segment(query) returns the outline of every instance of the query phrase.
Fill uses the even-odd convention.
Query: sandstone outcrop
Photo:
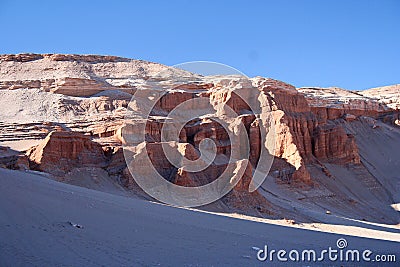
[[[365,93],[365,91],[349,91],[339,88],[333,87],[329,88],[309,87],[304,87],[302,88],[298,88],[298,91],[304,94],[313,112],[318,115],[319,118],[323,120],[334,120],[344,116],[344,115],[349,114],[356,116],[368,116],[375,117],[390,111],[392,108],[387,105],[383,100],[386,96],[382,96],[382,99],[369,97],[373,93]],[[370,92],[375,92],[375,89]]]
[[[90,137],[76,132],[59,131],[49,133],[45,139],[38,145],[27,151],[27,155],[29,158],[32,168],[35,169],[59,175],[69,171],[75,167],[84,166],[97,166],[104,167],[106,160],[101,145],[95,142],[91,141]]]
[[[358,122],[365,117],[371,120],[370,128],[380,132],[381,122],[400,127],[398,105],[398,87],[378,88],[365,91],[348,91],[338,88],[296,88],[289,84],[272,79],[259,77],[248,79],[235,76],[202,76],[154,63],[108,56],[44,54],[0,55],[0,98],[6,102],[13,101],[14,105],[1,107],[0,142],[5,144],[29,140],[40,143],[27,151],[25,157],[18,153],[12,155],[6,150],[0,150],[0,163],[3,167],[24,169],[24,160],[29,160],[30,168],[51,173],[56,176],[72,175],[82,168],[92,168],[103,177],[107,175],[117,178],[125,187],[138,189],[135,181],[127,169],[122,147],[128,144],[134,146],[145,146],[149,157],[156,170],[169,182],[188,187],[207,184],[219,177],[230,164],[236,165],[241,159],[230,161],[235,143],[230,139],[229,128],[237,135],[243,133],[249,141],[249,162],[242,179],[222,201],[228,206],[241,210],[248,208],[267,214],[275,213],[274,208],[260,191],[248,192],[253,172],[257,168],[261,152],[266,150],[275,158],[269,174],[276,184],[293,188],[317,188],[322,179],[333,179],[329,166],[333,164],[339,168],[350,166],[363,168],[355,133],[348,126]],[[188,121],[180,130],[178,140],[170,146],[188,160],[198,160],[200,156],[200,145],[204,139],[212,139],[216,149],[216,157],[209,167],[198,173],[192,173],[172,165],[163,152],[161,134],[163,127],[174,123],[168,114],[179,105],[188,101],[193,101],[186,110],[203,110],[209,106],[219,115],[225,119],[228,129],[224,127],[209,114]],[[132,95],[139,90],[151,90],[165,88],[165,93],[155,105],[149,116],[144,118],[139,114],[127,119],[126,115],[138,108],[129,106]],[[274,133],[274,149],[269,151],[261,139],[261,130],[267,128],[266,115],[273,117]],[[145,122],[144,133],[134,132],[129,126]],[[229,107],[236,115],[229,117],[223,107]],[[144,134],[144,139],[134,143],[137,134]],[[125,130],[132,131],[130,138],[123,134]],[[195,100],[206,97],[208,104]],[[176,76],[183,78],[178,81],[171,78]],[[244,128],[237,127],[240,123]]]
[[[313,153],[319,160],[323,160],[340,164],[347,163],[353,163],[357,164],[360,163],[360,157],[358,153],[358,149],[354,139],[354,136],[346,133],[344,128],[340,125],[331,123],[329,124],[325,124],[321,126],[316,127],[314,135],[313,144]]]

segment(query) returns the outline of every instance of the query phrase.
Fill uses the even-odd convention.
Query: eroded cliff
[[[211,138],[216,148],[216,156],[211,165],[201,172],[195,173],[173,166],[163,153],[161,136],[163,127],[171,123],[168,116],[174,108],[190,100],[205,98],[216,113],[225,111],[220,107],[227,106],[238,115],[226,119],[226,123],[233,129],[237,123],[244,126],[242,133],[249,139],[249,161],[241,181],[220,202],[212,204],[205,208],[243,212],[274,217],[293,217],[303,220],[317,219],[306,210],[337,207],[338,212],[360,219],[365,218],[376,221],[389,218],[395,223],[397,214],[385,208],[375,214],[369,214],[366,209],[377,209],[383,202],[388,205],[398,197],[394,191],[380,200],[387,189],[365,166],[369,155],[360,154],[358,136],[351,126],[361,122],[362,127],[378,132],[389,127],[393,133],[398,132],[399,111],[388,105],[387,99],[394,103],[396,94],[391,91],[389,97],[379,96],[371,91],[363,93],[334,88],[299,88],[273,79],[258,77],[249,79],[235,76],[202,76],[154,63],[115,57],[45,54],[0,55],[0,95],[2,99],[0,145],[13,147],[27,155],[30,168],[50,173],[62,179],[81,167],[90,167],[98,172],[100,168],[121,184],[135,191],[140,191],[127,167],[121,147],[128,142],[123,133],[127,126],[127,111],[134,109],[129,104],[133,94],[139,90],[154,90],[158,85],[166,86],[165,92],[147,118],[134,117],[132,124],[145,121],[144,136],[144,140],[132,146],[145,146],[154,168],[167,180],[181,186],[197,186],[212,182],[231,165],[240,161],[231,161],[233,145],[229,131],[209,116],[194,118],[183,126],[175,143],[171,145],[185,158],[196,161],[200,156],[200,146],[203,140]],[[268,151],[274,159],[267,179],[257,191],[249,193],[250,181],[259,162],[261,151]],[[376,201],[363,202],[357,193],[347,193],[346,174],[353,184],[360,177],[360,184]],[[261,131],[270,129],[265,118],[268,114],[272,119],[274,135],[273,145],[262,142]],[[15,152],[10,158],[2,157],[4,162],[13,162],[12,167],[27,166],[15,164]],[[205,108],[202,103],[193,102],[191,110],[200,110]],[[184,78],[185,83],[174,83],[176,77]],[[238,129],[234,135],[241,135]],[[344,203],[351,203],[352,209]]]

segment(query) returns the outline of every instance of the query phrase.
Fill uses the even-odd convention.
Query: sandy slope
[[[368,169],[370,173],[376,177],[381,185],[387,190],[388,195],[392,196],[394,202],[399,204],[400,200],[400,148],[400,129],[397,127],[392,127],[377,120],[375,124],[380,127],[373,129],[367,125],[371,124],[370,119],[366,118],[362,118],[362,119],[346,126],[355,134],[362,162]]]
[[[297,249],[313,248],[322,249],[331,246],[335,247],[336,240],[340,237],[346,237],[350,248],[369,249],[377,253],[397,253],[398,260],[400,243],[324,233],[233,218],[171,207],[144,201],[109,194],[57,182],[38,175],[15,171],[0,169],[0,266],[189,266],[267,266],[272,264],[267,262],[261,263],[256,260],[256,252],[252,247],[263,247],[264,243],[274,248]],[[83,229],[74,228],[68,222],[81,224]],[[319,265],[340,265],[327,262]],[[381,266],[396,266],[388,263]],[[306,263],[299,266],[311,265]]]

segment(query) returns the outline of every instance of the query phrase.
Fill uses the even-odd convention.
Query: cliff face
[[[31,163],[31,167],[34,169],[51,173],[58,175],[66,173],[75,168],[83,166],[93,166],[104,167],[106,162],[102,147],[98,143],[91,141],[89,136],[86,136],[81,133],[75,132],[59,131],[55,131],[48,134],[46,138],[38,145],[28,150],[27,155]]]
[[[277,126],[276,131],[277,136],[276,143],[276,150],[274,156],[285,160],[298,170],[293,172],[293,177],[308,181],[312,180],[304,165],[315,163],[316,161],[329,162],[334,162],[342,164],[354,163],[356,164],[360,163],[357,147],[354,138],[351,134],[346,132],[344,128],[339,121],[347,115],[357,116],[364,113],[368,115],[373,108],[357,107],[356,109],[344,108],[339,108],[340,113],[333,115],[332,108],[327,102],[320,101],[303,94],[301,90],[297,90],[291,86],[280,82],[266,82],[259,78],[257,84],[270,98]],[[384,113],[385,109],[373,109],[376,114]],[[377,107],[381,107],[381,105],[375,103],[371,106]]]
[[[241,210],[248,209],[278,217],[283,212],[270,203],[274,200],[259,190],[252,193],[248,192],[252,175],[257,166],[262,151],[268,151],[274,159],[269,176],[278,185],[289,185],[292,190],[309,190],[295,193],[307,195],[310,190],[320,190],[325,181],[335,176],[329,169],[332,165],[342,168],[354,166],[364,172],[355,134],[348,126],[368,116],[372,122],[365,127],[376,129],[382,121],[394,128],[399,120],[397,111],[386,104],[390,98],[391,103],[396,103],[392,90],[389,97],[383,96],[381,100],[374,91],[364,92],[352,92],[337,88],[297,88],[280,81],[259,77],[248,79],[233,76],[205,77],[155,63],[108,56],[92,56],[45,54],[0,55],[0,98],[5,102],[14,100],[14,105],[0,107],[1,120],[0,145],[13,145],[30,140],[37,144],[26,152],[31,168],[61,176],[82,167],[102,168],[128,188],[137,188],[134,179],[127,170],[122,151],[122,145],[129,143],[137,153],[147,153],[156,170],[167,180],[180,186],[197,186],[212,182],[233,164],[236,168],[244,162],[230,161],[235,146],[231,138],[244,134],[249,141],[249,163],[245,168],[243,178],[222,201],[229,207]],[[238,115],[226,119],[227,128],[209,116],[195,118],[183,125],[176,141],[167,143],[184,158],[197,161],[200,156],[200,147],[203,140],[211,139],[215,145],[216,156],[211,165],[201,172],[195,173],[173,166],[164,154],[161,137],[163,127],[172,123],[168,116],[174,108],[191,100],[191,107],[186,107],[186,111],[206,109],[207,104],[218,113],[226,112],[222,107],[227,106]],[[157,86],[166,87],[165,94],[156,104],[148,117],[135,116],[129,124],[125,117],[129,109],[141,114],[139,106],[129,106],[130,99],[137,90],[153,91]],[[130,124],[137,124],[145,121],[144,138],[141,142],[135,143],[124,135]],[[274,134],[273,145],[261,142],[261,130],[268,128],[267,117],[271,115]],[[174,82],[173,76],[191,80],[183,84]],[[199,98],[206,98],[209,103],[195,102]],[[132,132],[129,137],[135,139],[140,133]],[[234,128],[233,136],[228,132]],[[144,145],[148,151],[141,150]]]

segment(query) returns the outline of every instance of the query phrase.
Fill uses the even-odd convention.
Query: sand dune
[[[392,253],[399,257],[399,243],[386,241],[332,234],[227,217],[214,214],[203,213],[132,199],[56,182],[39,175],[10,170],[0,169],[0,229],[2,238],[0,240],[0,266],[179,266],[264,266],[272,263],[257,261],[256,252],[252,247],[262,247],[266,244],[273,248],[298,249],[320,249],[335,245],[337,239],[341,237],[346,239],[350,247],[356,249],[369,249],[377,253]],[[331,262],[320,262],[316,264],[299,263],[298,266],[332,266]],[[83,228],[75,228],[69,223],[80,224]],[[397,266],[387,262],[384,266]],[[346,263],[345,266],[360,266]]]

